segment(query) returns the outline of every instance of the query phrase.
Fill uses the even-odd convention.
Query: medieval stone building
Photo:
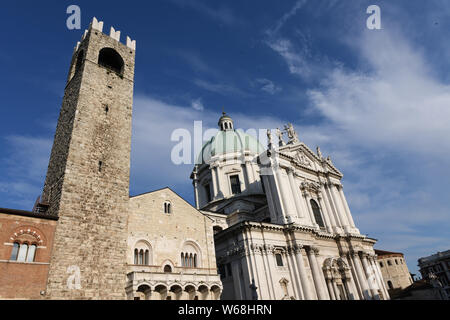
[[[216,266],[212,221],[169,189],[165,189],[130,198],[129,191],[131,132],[136,42],[127,37],[126,45],[120,42],[120,32],[111,27],[109,36],[103,33],[103,23],[94,19],[74,50],[42,196],[31,212],[0,209],[0,234],[3,246],[0,250],[0,298],[15,299],[152,299],[161,300],[178,299],[207,300],[220,298],[222,287]]]

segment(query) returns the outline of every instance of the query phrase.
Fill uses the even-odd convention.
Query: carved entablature
[[[306,181],[301,183],[301,190],[303,191],[310,192],[318,194],[322,193],[321,192],[321,184],[316,182],[308,182]]]

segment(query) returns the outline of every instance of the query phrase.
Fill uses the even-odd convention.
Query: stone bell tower
[[[94,18],[89,28],[84,34],[74,51],[53,145],[40,208],[50,215],[55,215],[59,217],[55,235],[45,297],[51,299],[125,299],[127,222],[128,210],[132,112],[135,58],[135,42],[127,37],[126,45],[120,43],[120,32],[111,27],[110,36],[103,33],[103,22],[99,22]]]

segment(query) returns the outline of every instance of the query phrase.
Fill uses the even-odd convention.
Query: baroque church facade
[[[4,276],[0,281],[0,299],[124,299],[147,300],[206,300],[229,299],[243,300],[308,299],[389,299],[375,260],[373,245],[377,241],[360,234],[355,225],[340,182],[343,176],[330,160],[312,151],[299,140],[293,126],[285,128],[290,140],[285,144],[281,130],[277,132],[279,143],[276,147],[268,131],[269,144],[266,149],[253,137],[234,129],[233,120],[225,114],[219,121],[219,132],[204,145],[192,173],[195,197],[195,208],[169,188],[130,197],[129,192],[131,133],[136,42],[127,37],[125,45],[120,42],[120,32],[111,27],[109,35],[103,34],[103,23],[94,19],[74,50],[42,195],[31,212],[0,208],[0,235],[3,245],[0,249],[0,270]]]
[[[234,129],[233,120],[225,114],[219,121],[219,132],[204,145],[199,159],[191,175],[193,182],[197,209],[214,220],[216,255],[218,267],[222,278],[224,299],[247,300],[255,299],[274,300],[282,299],[307,300],[390,299],[384,284],[373,247],[377,241],[361,234],[355,224],[344,194],[341,182],[343,175],[333,164],[330,158],[324,158],[318,147],[316,154],[299,140],[293,126],[289,124],[283,132],[277,129],[278,145],[272,143],[272,133],[268,130],[268,145],[267,150],[250,135]],[[283,136],[285,132],[290,140],[285,142]]]

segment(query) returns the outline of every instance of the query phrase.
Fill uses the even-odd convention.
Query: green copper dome
[[[198,159],[198,164],[209,163],[212,157],[219,155],[230,153],[239,152],[243,153],[246,151],[254,155],[258,155],[266,149],[254,137],[239,130],[228,130],[226,131],[220,131],[207,142],[203,146],[202,151]]]

